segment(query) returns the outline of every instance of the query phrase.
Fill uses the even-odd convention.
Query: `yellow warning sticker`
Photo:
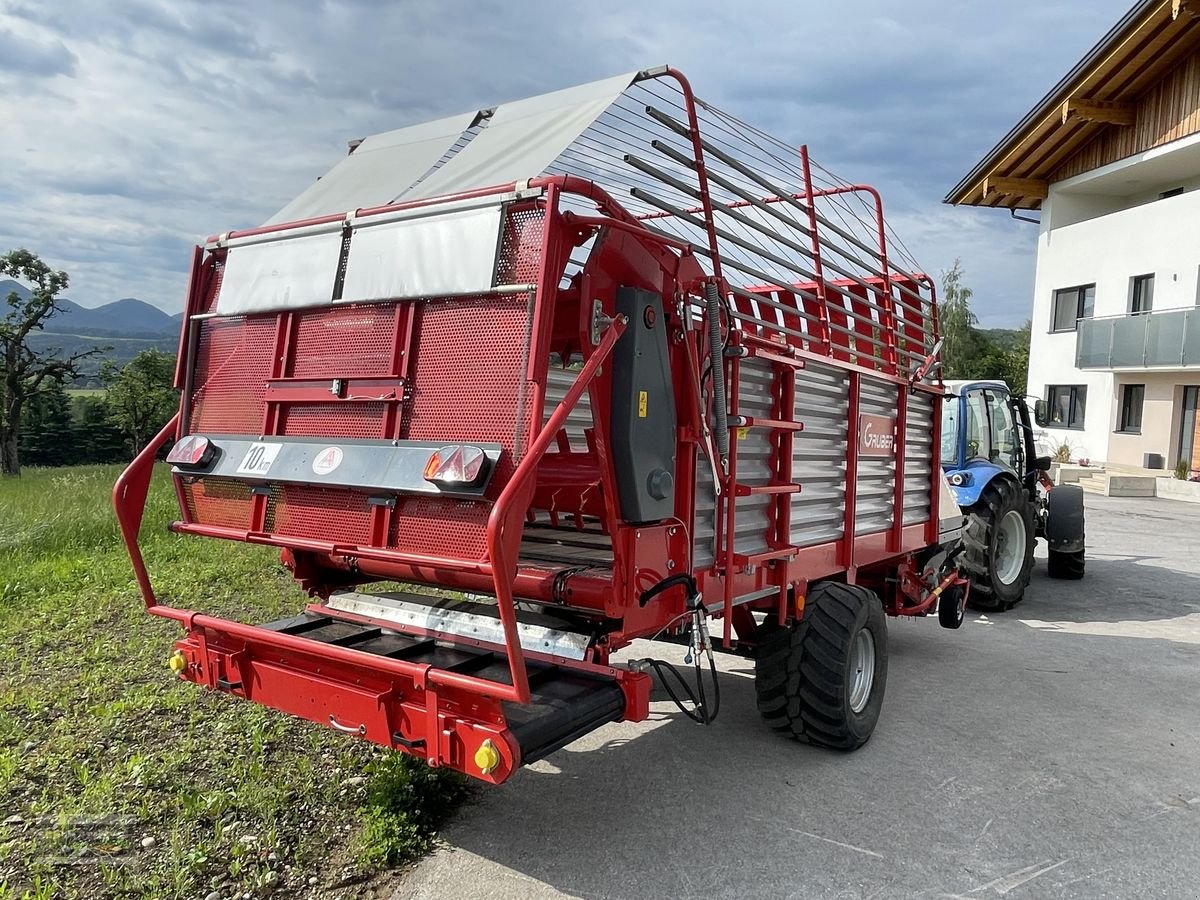
[[[740,427],[737,431],[737,436],[738,440],[743,440],[749,437],[750,431],[750,427]]]
[[[639,418],[646,418],[648,413],[648,391],[639,391],[638,406],[638,414]]]

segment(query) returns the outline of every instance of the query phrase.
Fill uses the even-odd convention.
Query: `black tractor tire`
[[[1047,573],[1050,578],[1066,580],[1078,580],[1083,578],[1085,573],[1085,550],[1080,550],[1072,553],[1049,550],[1048,554]]]
[[[1033,509],[1023,489],[1015,482],[1006,478],[996,478],[984,490],[978,502],[965,510],[965,523],[962,534],[963,550],[959,557],[960,569],[972,582],[968,603],[974,608],[987,611],[1003,611],[1011,608],[1021,601],[1031,576],[1035,542]],[[1025,545],[1022,549],[1024,554],[1019,572],[1007,582],[1001,580],[996,561],[1000,538],[1000,523],[1012,512],[1018,513],[1025,525]]]
[[[1048,547],[1048,557],[1047,574],[1053,579],[1078,580],[1085,576],[1085,529],[1083,491],[1076,485],[1061,485],[1050,489],[1047,500],[1046,535]]]
[[[886,618],[879,597],[866,588],[835,582],[823,582],[811,587],[800,622],[782,628],[769,617],[762,627],[755,662],[755,686],[758,710],[769,727],[801,742],[839,750],[856,750],[868,741],[878,721],[885,690],[888,659]],[[852,703],[856,682],[863,683],[855,652],[861,646],[864,660],[870,659],[871,674],[863,688],[865,694]],[[859,637],[866,631],[870,640]]]

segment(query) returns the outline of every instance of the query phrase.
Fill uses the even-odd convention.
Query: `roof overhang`
[[[1136,100],[1200,45],[1200,0],[1140,0],[1114,28],[1055,86],[945,198],[945,203],[1016,209],[1038,209],[1046,197],[1052,173],[1106,128],[1132,126]]]

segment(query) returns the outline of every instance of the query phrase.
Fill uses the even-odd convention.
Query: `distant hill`
[[[125,298],[96,307],[85,307],[68,299],[59,300],[60,312],[45,323],[44,333],[81,337],[136,338],[154,339],[178,335],[183,314],[173,316],[150,304],[134,298]],[[0,300],[14,291],[25,300],[31,293],[15,280],[0,280]]]
[[[143,301],[132,298],[125,298],[94,308],[83,307],[69,300],[60,301],[61,311],[46,323],[46,332],[97,335],[109,335],[123,337],[141,336],[152,337],[178,333],[179,323],[162,310]]]
[[[183,314],[173,316],[150,304],[134,298],[126,298],[95,307],[85,307],[67,299],[59,300],[60,312],[45,322],[45,329],[28,337],[29,344],[37,353],[52,350],[69,355],[101,347],[103,353],[80,363],[81,376],[76,383],[76,387],[99,386],[98,376],[103,362],[107,360],[119,366],[126,364],[144,350],[156,349],[173,354],[176,350]],[[0,280],[0,304],[14,291],[25,300],[31,292],[14,280]]]

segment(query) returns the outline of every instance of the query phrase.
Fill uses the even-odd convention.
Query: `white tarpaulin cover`
[[[426,179],[403,195],[404,200],[432,197],[537,177],[610,106],[633,81],[638,73],[633,72],[611,78],[501,105],[480,132],[469,144]]]
[[[477,111],[368,137],[345,159],[268,221],[268,225],[386,205],[397,201],[423,199],[539,177],[632,84],[635,72],[499,106],[455,155],[445,157],[481,116]],[[488,201],[464,210],[461,205],[400,211],[348,222],[353,230],[340,302],[362,302],[484,293],[492,288],[500,229],[501,205]],[[245,240],[233,238],[215,312],[221,316],[330,305],[342,249],[342,229],[338,223]]]
[[[463,295],[485,293],[493,287],[501,218],[501,205],[494,203],[484,207],[412,219],[401,219],[370,225],[370,219],[361,220],[353,233],[340,303]]]
[[[328,232],[293,236],[282,239],[229,247],[215,312],[220,315],[239,315],[329,304],[341,255],[342,237],[340,226]]]
[[[268,220],[265,224],[276,224],[384,205],[391,202],[412,185],[445,155],[466,130],[471,127],[479,113],[471,112],[368,137],[325,175]]]
[[[468,143],[436,170],[430,171],[479,118],[480,112],[471,112],[368,137],[346,158],[264,224],[270,225],[384,205],[395,201],[427,198],[537,177],[608,108],[633,81],[638,73],[632,73],[500,105]]]

